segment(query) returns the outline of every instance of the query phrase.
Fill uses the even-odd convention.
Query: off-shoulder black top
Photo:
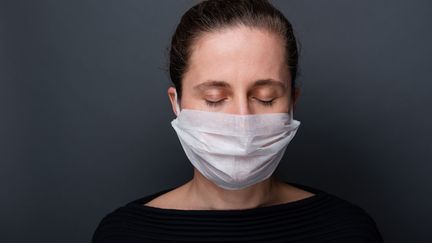
[[[287,203],[250,209],[232,210],[183,210],[158,208],[142,205],[173,188],[161,191],[130,202],[123,206],[116,209],[105,216],[99,224],[93,235],[92,243],[132,243],[155,242],[303,242],[315,242],[377,243],[383,241],[380,233],[374,221],[367,212],[358,206],[329,193],[307,186],[295,183],[288,183],[292,185],[316,194],[307,198]]]

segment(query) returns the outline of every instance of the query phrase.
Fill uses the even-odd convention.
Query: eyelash
[[[274,101],[274,99],[267,101],[257,100],[265,106],[272,106]]]
[[[217,101],[213,101],[205,100],[206,104],[211,107],[215,107],[216,106],[221,105],[224,100],[224,99]]]
[[[206,104],[209,106],[213,107],[221,105],[224,101],[224,99],[217,101],[213,101],[205,100]],[[275,99],[269,100],[270,101],[265,101],[257,99],[257,101],[258,101],[265,106],[272,106],[274,102]]]

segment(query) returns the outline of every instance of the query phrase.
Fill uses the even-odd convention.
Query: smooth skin
[[[288,112],[297,100],[300,93],[299,89],[295,89],[294,95],[291,95],[291,79],[285,58],[284,42],[279,35],[261,29],[242,26],[236,26],[209,33],[205,33],[194,43],[188,69],[183,77],[182,86],[182,97],[180,103],[181,109],[192,109],[243,115],[284,112]],[[190,181],[152,200],[144,205],[159,208],[185,210],[213,210],[246,209],[281,204],[299,200],[315,195],[311,193],[278,180],[273,176],[261,182],[241,190],[228,190],[221,188],[203,176],[198,170],[194,169],[194,176]],[[174,114],[176,113],[175,88],[171,86],[168,90],[168,94]]]

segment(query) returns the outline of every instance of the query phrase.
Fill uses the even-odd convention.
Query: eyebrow
[[[224,81],[212,80],[208,80],[193,87],[194,90],[203,90],[211,88],[231,88],[230,84]],[[253,83],[252,88],[259,86],[278,86],[283,89],[287,89],[286,88],[285,82],[279,81],[280,80],[268,79],[259,79],[261,80],[257,80]]]
[[[210,88],[230,88],[230,85],[226,82],[224,81],[208,80],[193,87],[194,90],[204,90]]]
[[[256,80],[253,85],[253,87],[260,86],[278,86],[283,89],[285,89],[287,88],[285,82],[279,81],[280,80],[268,79],[263,79],[261,80]]]

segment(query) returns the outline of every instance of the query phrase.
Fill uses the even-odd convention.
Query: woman
[[[92,238],[94,243],[121,242],[370,242],[383,242],[372,218],[361,208],[323,191],[303,185],[283,182],[272,176],[286,148],[298,129],[300,122],[293,119],[293,107],[299,96],[299,90],[295,82],[298,58],[296,40],[290,24],[282,14],[265,0],[209,0],[200,2],[185,13],[173,36],[170,51],[170,73],[174,86],[167,90],[176,118],[171,123],[177,134],[187,156],[194,167],[194,177],[185,184],[135,200],[107,215],[100,223]]]

